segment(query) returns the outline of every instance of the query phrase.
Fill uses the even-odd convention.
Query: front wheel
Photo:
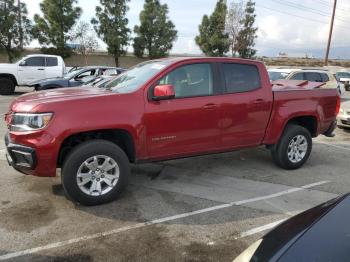
[[[71,199],[84,205],[97,205],[106,203],[115,200],[125,186],[130,173],[129,161],[126,155],[122,149],[116,145],[108,141],[102,140],[93,140],[81,144],[72,150],[65,161],[62,170],[62,182],[65,192]]]
[[[293,124],[289,124],[286,128],[277,145],[274,146],[271,150],[272,156],[275,163],[279,166],[283,168],[288,170],[300,168],[308,159],[312,150],[312,138],[310,132],[305,128],[301,126]]]
[[[11,79],[5,78],[0,78],[0,95],[10,95],[14,94],[15,88],[15,84]]]

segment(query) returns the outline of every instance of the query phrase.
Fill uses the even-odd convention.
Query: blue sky
[[[281,51],[287,52],[291,55],[302,55],[306,53],[312,53],[325,48],[328,35],[330,18],[333,0],[257,0],[256,5],[257,19],[256,24],[259,28],[256,48],[258,49],[258,54],[272,56]],[[178,31],[178,38],[171,53],[179,54],[183,53],[198,54],[201,52],[194,42],[194,38],[198,33],[198,26],[204,14],[210,14],[213,10],[217,0],[161,0],[161,2],[169,5],[169,15],[171,19],[175,24]],[[339,47],[349,46],[349,57],[350,55],[350,11],[350,0],[338,0],[338,6],[332,47]],[[127,15],[130,23],[130,28],[139,23],[139,14],[143,7],[144,0],[131,0],[129,4],[130,9]],[[99,4],[99,0],[78,0],[79,4],[83,9],[81,20],[90,21],[95,13],[95,6]],[[39,4],[41,0],[21,0],[27,3],[30,19],[36,13],[40,13]],[[102,49],[105,45],[101,42],[100,46]],[[34,42],[32,46],[38,45]]]

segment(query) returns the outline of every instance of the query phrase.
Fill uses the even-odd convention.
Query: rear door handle
[[[218,106],[215,104],[209,103],[211,104],[206,104],[206,105],[202,107],[205,109],[216,109]]]
[[[40,68],[36,70],[43,71],[45,70],[43,68]]]

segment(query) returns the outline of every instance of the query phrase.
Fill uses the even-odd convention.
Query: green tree
[[[24,3],[15,4],[14,0],[2,0],[0,3],[0,51],[6,53],[10,62],[13,62],[14,58],[19,57],[23,50],[23,44],[27,44],[31,38],[31,23],[27,16],[28,14],[26,6]]]
[[[254,57],[257,51],[254,47],[255,45],[255,41],[257,37],[257,32],[258,28],[254,27],[256,15],[255,12],[255,2],[249,0],[246,4],[245,12],[245,16],[242,22],[243,27],[239,33],[237,39],[237,51],[240,57],[245,58],[250,58]]]
[[[177,38],[177,31],[174,24],[168,17],[168,6],[165,4],[161,4],[159,0],[145,0],[144,8],[140,14],[140,26],[135,26],[134,29],[136,36],[133,43],[134,53],[137,57],[143,57],[147,49],[148,55],[150,59],[153,59],[167,56],[169,51],[173,48],[173,43]]]
[[[71,51],[66,45],[67,41],[71,38],[70,31],[73,27],[80,16],[82,11],[80,7],[75,6],[78,0],[44,0],[40,5],[41,10],[43,14],[43,18],[37,14],[34,17],[35,25],[33,29],[33,34],[36,39],[38,39],[39,43],[48,46],[52,44],[53,48],[43,48],[45,52],[61,55],[63,57],[67,57],[71,55]]]
[[[225,21],[227,13],[227,8],[226,4],[224,0],[219,0],[216,5],[214,12],[210,16],[206,15],[203,16],[202,22],[199,28],[199,35],[195,39],[197,44],[205,55],[210,56],[222,56],[229,51],[230,45],[229,36],[226,32],[225,27]]]
[[[126,13],[128,10],[127,2],[130,0],[100,0],[100,4],[104,7],[96,6],[96,18],[92,18],[91,22],[94,26],[95,30],[100,38],[106,43],[108,48],[108,52],[114,56],[116,66],[119,66],[119,58],[123,55],[125,55],[127,46],[130,39],[130,30],[127,26],[128,24],[128,20],[126,17]]]

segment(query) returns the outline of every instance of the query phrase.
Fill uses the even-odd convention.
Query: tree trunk
[[[116,67],[119,67],[119,58],[116,54],[114,57]]]

